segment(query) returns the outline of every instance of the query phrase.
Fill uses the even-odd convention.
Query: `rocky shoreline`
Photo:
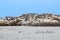
[[[14,17],[9,16],[2,18],[0,18],[0,26],[60,26],[60,15],[48,14],[50,13],[43,14],[39,14],[31,13],[27,13],[29,14],[24,14],[20,16]]]

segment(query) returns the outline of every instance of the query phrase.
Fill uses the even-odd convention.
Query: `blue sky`
[[[60,0],[0,0],[0,17],[9,16],[17,16],[21,15],[25,13],[25,14],[28,13],[40,13],[38,14],[42,13],[45,13],[50,12],[55,14],[59,14],[60,16]]]

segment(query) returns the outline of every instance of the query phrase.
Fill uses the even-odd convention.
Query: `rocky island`
[[[9,16],[3,17],[5,18],[0,17],[0,26],[60,26],[60,15],[53,14],[49,13],[43,14],[29,13],[27,14],[22,14],[21,16],[13,17]]]

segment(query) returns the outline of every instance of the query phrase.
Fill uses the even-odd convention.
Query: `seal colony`
[[[60,15],[55,15],[50,13],[42,14],[30,13],[26,14],[24,14],[20,16],[14,17],[9,16],[2,18],[0,16],[0,26],[60,26]]]

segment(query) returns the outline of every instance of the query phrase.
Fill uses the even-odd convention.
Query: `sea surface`
[[[55,26],[57,27],[49,27],[51,26],[47,27],[49,26],[45,27],[47,26],[43,27],[42,26],[40,27],[34,26],[36,27],[30,26],[0,26],[0,40],[60,40],[60,27]]]

